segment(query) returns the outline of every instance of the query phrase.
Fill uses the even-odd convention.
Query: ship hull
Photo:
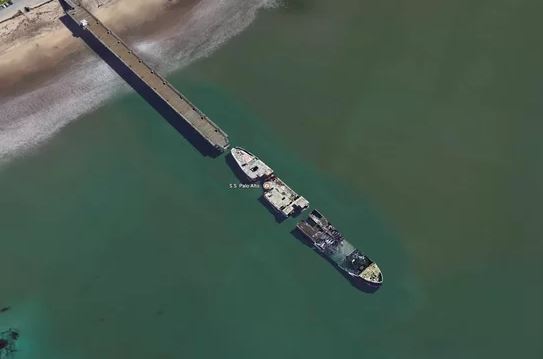
[[[300,221],[297,225],[297,229],[319,254],[324,257],[340,270],[344,275],[354,282],[362,283],[371,287],[376,288],[382,284],[383,276],[378,266],[369,258],[354,247],[351,243],[344,239],[340,232],[328,222],[328,220],[316,211],[312,211],[308,219]],[[318,217],[314,214],[318,214]]]
[[[264,180],[272,176],[274,172],[272,169],[257,157],[248,151],[240,147],[235,147],[231,149],[230,153],[235,162],[239,169],[243,174],[246,180],[250,182],[255,182],[260,180]]]
[[[264,194],[263,198],[274,210],[280,217],[284,219],[290,216],[295,216],[309,207],[309,202],[303,197],[299,195],[294,191],[291,188],[278,178],[274,176],[263,183]]]
[[[303,231],[297,228],[299,232],[303,234],[305,239],[309,239],[313,249],[321,256],[323,257],[335,267],[344,274],[344,276],[354,283],[361,284],[374,288],[378,288],[382,285],[382,281],[380,282],[375,282],[367,280],[362,278],[358,275],[349,271],[340,264],[338,263],[329,255],[308,238]]]

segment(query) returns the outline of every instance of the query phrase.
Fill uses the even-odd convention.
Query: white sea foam
[[[82,63],[57,78],[54,82],[21,96],[3,101],[0,105],[0,164],[43,143],[68,123],[97,108],[115,93],[129,90],[128,86],[104,63],[96,57],[90,57]],[[148,42],[136,44],[137,51],[150,62],[165,73],[187,65],[199,58],[209,55],[229,39],[245,29],[255,18],[259,9],[278,5],[276,0],[202,0],[192,11],[189,18],[175,31],[175,35],[155,42]]]

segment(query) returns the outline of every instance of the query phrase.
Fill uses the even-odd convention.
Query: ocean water
[[[177,51],[185,42],[137,45],[166,70],[192,63],[169,74],[169,79],[228,132],[234,145],[242,145],[260,155],[287,182],[336,223],[352,243],[377,260],[384,273],[385,284],[373,294],[356,289],[319,256],[290,233],[296,220],[278,223],[259,201],[260,189],[230,189],[238,181],[223,158],[205,158],[138,96],[126,90],[112,99],[110,87],[95,91],[104,97],[87,108],[54,103],[55,113],[47,118],[42,108],[2,107],[2,111],[25,111],[50,126],[49,119],[64,121],[51,132],[31,130],[31,137],[19,137],[3,128],[0,142],[7,159],[0,169],[0,274],[0,307],[11,306],[11,310],[0,315],[0,328],[17,327],[22,333],[18,358],[357,358],[363,356],[378,358],[540,358],[543,354],[543,303],[540,205],[543,195],[541,86],[543,82],[540,1],[377,2],[359,1],[289,0],[277,8],[254,2],[237,27],[205,27],[221,41],[191,46],[194,51]],[[230,19],[240,12],[228,6],[215,13]],[[7,138],[22,146],[6,148]]]

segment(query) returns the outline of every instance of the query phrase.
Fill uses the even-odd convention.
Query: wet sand
[[[10,20],[0,23],[0,35],[4,40],[0,46],[0,98],[15,97],[34,89],[53,79],[67,68],[81,60],[83,55],[89,51],[80,40],[75,38],[59,19],[63,14],[59,1],[52,1]],[[128,41],[134,39],[151,38],[167,31],[170,26],[180,21],[187,15],[199,0],[106,0],[101,2],[102,6],[97,7],[97,2],[86,1],[88,7],[99,18]]]

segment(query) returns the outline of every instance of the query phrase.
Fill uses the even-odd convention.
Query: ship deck
[[[263,184],[265,191],[264,198],[284,216],[286,217],[302,211],[309,207],[309,202],[303,197],[299,195],[278,178],[275,177]]]
[[[315,240],[314,236],[320,231],[314,227],[310,225],[304,220],[303,220],[298,223],[296,227],[311,240],[315,242]]]

